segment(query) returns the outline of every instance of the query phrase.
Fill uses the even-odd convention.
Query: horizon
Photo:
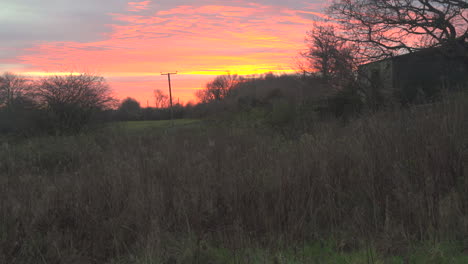
[[[160,89],[167,93],[167,80],[160,72],[179,72],[172,78],[173,98],[182,102],[196,101],[195,92],[216,76],[227,73],[242,75],[256,75],[268,73],[294,73],[294,57],[305,48],[304,40],[307,31],[311,29],[312,23],[325,17],[322,11],[327,3],[316,0],[309,3],[296,0],[285,3],[276,0],[264,1],[192,1],[140,1],[108,0],[97,3],[92,0],[85,0],[79,3],[68,0],[57,3],[51,0],[40,1],[27,0],[22,3],[9,2],[3,4],[5,8],[0,14],[0,23],[10,26],[0,29],[5,41],[0,44],[0,71],[36,76],[75,72],[90,72],[104,76],[120,101],[128,96],[137,99],[142,106],[151,105],[153,90]]]

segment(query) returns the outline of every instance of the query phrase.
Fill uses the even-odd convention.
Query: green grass
[[[122,128],[126,130],[133,131],[140,131],[146,129],[163,128],[169,128],[173,125],[171,124],[171,120],[158,120],[154,121],[132,121],[116,122],[112,124],[112,126]],[[174,125],[174,127],[178,127],[183,126],[194,124],[199,122],[199,120],[195,119],[177,119],[173,121]]]
[[[208,245],[202,241],[198,242],[190,240],[179,241],[180,245],[168,250],[169,254],[164,258],[152,257],[147,250],[143,251],[141,255],[112,261],[109,263],[118,264],[130,263],[141,264],[178,263],[198,263],[231,264],[247,263],[256,264],[272,263],[277,264],[302,264],[306,263],[317,264],[325,263],[344,264],[362,264],[366,263],[379,264],[402,264],[406,263],[423,264],[435,264],[468,263],[468,256],[461,251],[458,243],[449,242],[432,245],[428,244],[422,244],[418,246],[410,247],[412,250],[406,254],[401,256],[390,256],[379,253],[374,249],[356,249],[349,251],[337,250],[332,243],[314,243],[302,245],[297,245],[292,248],[275,250],[269,249],[252,247],[248,248],[230,249]]]

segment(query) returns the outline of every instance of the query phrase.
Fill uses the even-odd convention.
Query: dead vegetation
[[[411,241],[466,241],[468,234],[468,119],[468,104],[465,96],[434,105],[366,115],[345,125],[338,121],[311,124],[299,139],[290,139],[266,129],[242,129],[233,127],[209,125],[193,128],[125,134],[113,130],[75,136],[33,138],[14,144],[4,142],[0,151],[0,263],[100,263],[145,252],[157,260],[176,261],[185,249],[173,241],[195,241],[192,246],[201,250],[209,243],[235,250],[250,247],[280,248],[288,244],[300,248],[304,241],[321,241],[332,239],[341,251],[353,250],[371,244],[385,254],[404,254]],[[188,263],[196,263],[196,253]]]

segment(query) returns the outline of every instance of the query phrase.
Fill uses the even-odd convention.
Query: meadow
[[[378,111],[348,120],[304,121],[300,131],[289,134],[255,120],[241,118],[232,123],[183,120],[177,122],[174,128],[168,127],[168,121],[124,123],[77,135],[44,136],[2,141],[0,148],[0,263],[244,263],[468,263],[468,101],[466,95],[461,94],[430,105]]]
[[[147,129],[167,129],[173,127],[181,127],[189,125],[193,125],[197,124],[201,120],[193,119],[176,119],[172,121],[170,120],[159,120],[137,121],[128,121],[114,122],[110,124],[109,123],[110,127],[118,128],[123,130],[132,131],[139,131]]]

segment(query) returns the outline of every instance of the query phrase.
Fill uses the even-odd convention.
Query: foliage
[[[359,114],[364,110],[366,98],[362,92],[359,86],[354,83],[350,83],[345,87],[337,92],[332,96],[328,98],[328,108],[327,110],[334,114],[337,117],[342,117],[346,119],[350,117],[355,116]],[[370,106],[371,110],[374,106]],[[370,103],[374,102],[371,99]]]
[[[45,113],[43,111],[39,110],[36,102],[27,97],[17,97],[10,101],[8,107],[0,107],[0,134],[21,134],[25,135],[30,134],[35,130],[39,130],[41,126],[40,122],[43,121],[43,117],[40,116]]]
[[[34,120],[37,116],[35,109],[37,108],[37,104],[34,100],[31,93],[32,92],[31,81],[21,76],[10,73],[7,72],[0,76],[0,133],[20,133],[34,128],[36,122]]]
[[[75,75],[71,74],[64,76],[54,76],[41,79],[35,87],[35,94],[42,106],[46,109],[51,128],[56,131],[79,131],[89,124],[96,113],[114,106],[115,100],[111,95],[111,90],[103,77],[86,74]]]
[[[139,120],[141,117],[141,112],[142,110],[138,101],[132,98],[128,97],[128,98],[124,99],[117,110],[118,118],[120,120],[124,120],[129,121],[134,120],[132,121]]]
[[[206,103],[214,101],[219,101],[226,97],[230,92],[241,80],[237,74],[232,75],[229,73],[226,75],[222,75],[218,76],[213,80],[207,83],[205,89],[197,91],[196,95],[201,103]]]
[[[26,100],[30,94],[31,90],[30,81],[22,76],[7,72],[0,76],[0,107],[4,107],[10,111],[16,103],[17,106],[20,100]]]
[[[347,40],[355,42],[361,47],[361,54],[373,60],[398,54],[402,52],[412,52],[423,48],[444,45],[448,45],[456,51],[457,56],[463,56],[466,61],[467,56],[465,43],[468,36],[468,19],[466,15],[468,5],[465,0],[396,0],[392,1],[374,0],[335,0],[329,10],[329,14],[343,26],[343,31]]]
[[[144,120],[169,120],[171,117],[171,109],[170,107],[164,108],[155,108],[147,107],[141,109],[141,119]],[[174,104],[172,108],[173,114],[173,118],[176,119],[180,119],[186,117],[187,113],[187,109],[183,106],[179,104]],[[124,120],[118,118],[114,121],[122,121]]]
[[[348,80],[352,78],[354,67],[354,59],[353,55],[355,48],[351,46],[345,41],[337,35],[333,26],[316,25],[313,29],[307,32],[306,42],[309,50],[300,54],[307,59],[309,65],[309,69],[303,69],[309,71],[317,71],[320,73],[321,77],[328,81]]]
[[[3,133],[28,135],[46,133],[73,133],[81,131],[102,117],[102,112],[112,107],[115,101],[111,95],[111,90],[102,77],[87,74],[63,76],[54,76],[40,79],[33,81],[25,77],[5,72],[0,78],[0,131]]]
[[[272,101],[266,120],[267,123],[274,127],[279,128],[285,128],[293,125],[292,123],[295,119],[295,115],[297,114],[296,107],[293,103],[281,98]]]
[[[77,75],[71,74],[64,76],[55,76],[42,79],[38,85],[36,93],[40,100],[45,103],[47,107],[52,109],[66,105],[73,105],[85,109],[103,109],[110,108],[116,102],[111,96],[111,90],[103,77],[87,74],[81,74]]]
[[[354,119],[345,126],[338,120],[312,123],[298,138],[287,137],[267,128],[226,127],[209,124],[150,133],[127,133],[116,128],[73,136],[31,138],[15,144],[7,141],[0,146],[0,214],[3,218],[0,222],[0,263],[37,263],[38,259],[45,263],[116,263],[121,259],[124,263],[141,261],[169,263],[188,263],[225,261],[231,253],[235,263],[255,263],[257,257],[269,261],[301,263],[301,255],[319,261],[355,263],[393,257],[392,262],[446,263],[467,260],[462,241],[467,237],[468,202],[466,161],[468,126],[466,119],[468,108],[467,99],[458,94],[454,99],[427,106],[375,113]],[[418,241],[431,241],[432,246],[444,241],[457,244],[449,249],[434,246],[428,251],[414,251],[413,243]]]

